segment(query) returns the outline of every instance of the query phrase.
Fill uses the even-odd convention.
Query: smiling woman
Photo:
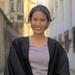
[[[5,70],[4,75],[70,75],[69,70],[69,63],[67,55],[63,47],[55,40],[45,36],[44,33],[44,32],[48,27],[51,21],[52,21],[51,16],[49,11],[46,6],[40,5],[36,5],[38,6],[33,7],[29,15],[29,19],[28,19],[31,25],[31,27],[33,31],[33,35],[28,37],[23,37],[17,38],[13,41],[11,46],[8,60]]]

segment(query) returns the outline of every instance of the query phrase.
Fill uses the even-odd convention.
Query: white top
[[[30,62],[30,64],[32,69],[33,75],[47,75],[48,70],[49,56],[48,48],[47,44],[40,48],[38,48],[34,47],[30,42],[29,58]]]

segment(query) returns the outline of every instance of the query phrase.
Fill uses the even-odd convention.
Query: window
[[[58,40],[60,44],[64,47],[64,43],[62,39],[62,34],[59,34],[58,36]]]
[[[10,0],[10,5],[9,3],[10,7],[10,12],[14,12],[14,0]]]
[[[69,52],[69,31],[66,31],[64,34],[64,45],[67,52]]]
[[[23,7],[21,9],[23,14],[24,10],[24,0],[20,0],[22,1],[21,7]]]
[[[21,12],[21,0],[17,0],[17,12]]]
[[[17,18],[19,20],[23,20],[23,15],[18,15]]]
[[[24,0],[17,0],[17,12],[22,13],[23,13],[24,9]]]
[[[73,52],[75,52],[75,26],[73,29]]]
[[[58,39],[58,40],[62,45],[62,36],[63,35],[59,34]]]

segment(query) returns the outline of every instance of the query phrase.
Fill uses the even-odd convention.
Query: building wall
[[[9,0],[4,1],[6,0],[0,0],[0,7],[7,16],[9,15]]]
[[[3,16],[1,16],[2,13],[0,11],[0,74],[3,73],[4,63],[4,56],[5,58],[4,53],[4,49],[5,51],[4,44],[4,36],[3,25],[1,24],[5,23],[3,20]]]
[[[1,9],[0,10],[0,75],[3,75],[4,69],[7,59],[9,52],[11,43],[15,38],[20,37],[20,36],[15,29],[10,21]]]
[[[15,23],[13,24],[17,29],[20,34],[22,30],[22,28],[24,24],[24,17],[23,16],[24,16],[24,8],[23,8],[24,7],[24,0],[6,0],[6,1],[5,0],[0,0],[0,7],[8,18],[9,18],[12,23]],[[13,10],[12,9],[13,9]],[[12,10],[12,11],[11,10]]]
[[[72,27],[74,27],[75,25],[75,7],[73,6],[75,6],[74,2],[75,4],[75,0],[72,0]]]

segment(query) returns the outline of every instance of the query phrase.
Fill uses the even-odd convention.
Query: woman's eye
[[[45,21],[45,19],[40,20],[43,21]]]
[[[33,18],[34,21],[39,21],[43,22],[47,20],[48,19],[41,19]]]
[[[32,20],[37,21],[37,19],[35,18]]]

